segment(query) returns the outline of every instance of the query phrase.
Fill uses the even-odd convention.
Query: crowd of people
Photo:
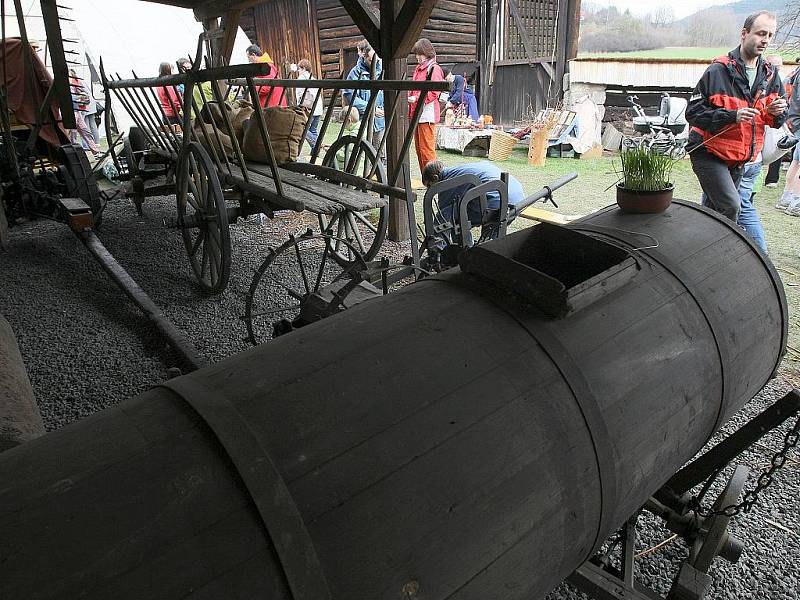
[[[436,160],[435,139],[435,126],[441,119],[441,102],[446,101],[445,106],[478,120],[478,105],[473,91],[468,85],[463,75],[445,72],[437,62],[434,46],[428,39],[422,38],[413,46],[412,53],[416,56],[417,64],[412,77],[416,81],[448,81],[451,85],[449,94],[443,97],[437,92],[429,92],[420,98],[420,93],[408,92],[409,118],[413,115],[418,103],[423,103],[414,142],[421,171],[428,162]],[[385,131],[384,97],[381,89],[375,92],[365,89],[345,89],[342,93],[342,118],[352,128],[365,117],[373,92],[376,96],[372,118],[372,128],[367,138],[376,149],[381,148],[381,158],[385,160],[385,146],[381,144]],[[307,110],[311,121],[306,134],[306,141],[313,147],[318,140],[320,119],[324,110],[323,102],[318,100],[319,88],[304,89],[299,83],[294,90],[294,104]],[[346,76],[346,80],[361,80],[380,79],[382,74],[382,61],[368,42],[363,40],[356,45],[357,60]],[[165,125],[181,125],[183,86],[171,87],[157,88]],[[265,107],[286,107],[289,101],[282,86],[259,85],[257,89],[260,106]],[[269,71],[263,78],[276,79],[280,77],[280,70],[269,54],[256,45],[251,45],[245,50],[249,63],[266,63]],[[316,79],[311,61],[305,57],[289,68],[299,81]],[[194,87],[194,105],[201,105],[203,95],[206,101],[213,99],[210,81]],[[159,76],[172,75],[172,64],[165,62],[159,66]],[[183,72],[192,67],[188,58],[182,58],[177,61],[178,70]]]
[[[767,11],[759,11],[747,17],[742,28],[739,46],[724,56],[714,60],[695,87],[686,111],[686,117],[691,127],[688,144],[692,168],[703,190],[702,203],[740,225],[766,254],[767,248],[761,223],[753,205],[762,168],[772,160],[765,185],[776,187],[780,171],[780,157],[767,159],[762,153],[766,135],[785,124],[794,133],[800,128],[800,93],[794,93],[800,79],[800,67],[783,82],[779,73],[781,57],[764,55],[775,34],[777,24],[776,15]],[[407,92],[409,119],[419,110],[419,118],[414,137],[418,165],[426,185],[461,173],[458,169],[446,169],[436,158],[435,126],[441,121],[442,103],[477,122],[479,116],[477,102],[463,75],[444,71],[438,63],[434,45],[423,37],[411,49],[417,61],[412,77],[414,81],[450,81],[450,92],[445,98],[436,92]],[[368,139],[385,160],[384,138],[386,123],[383,90],[345,89],[342,93],[342,119],[352,127],[367,116],[372,117]],[[96,113],[98,106],[86,84],[71,70],[70,83],[77,124],[71,135],[74,143],[78,137],[86,150],[99,155]],[[320,120],[324,109],[319,88],[303,88],[298,84],[293,91],[292,103],[306,109],[310,121],[305,140],[313,147],[317,144]],[[777,206],[788,215],[800,216],[800,147],[798,143],[794,148],[784,190]],[[357,81],[381,78],[383,67],[381,59],[365,39],[357,44],[357,61],[345,78]],[[166,86],[156,89],[165,126],[179,126],[182,122],[183,86]],[[287,92],[279,85],[259,85],[256,90],[261,107],[287,107]],[[281,71],[269,54],[255,44],[245,50],[248,62],[268,64],[266,79],[278,79]],[[304,58],[291,67],[298,81],[316,79],[310,59]],[[195,107],[212,98],[211,82],[204,82],[194,88]],[[172,75],[172,63],[164,62],[159,66],[159,76]],[[192,67],[186,57],[175,62],[181,73]],[[489,178],[495,172],[483,165],[477,174]],[[366,114],[371,103],[375,108],[371,115]]]

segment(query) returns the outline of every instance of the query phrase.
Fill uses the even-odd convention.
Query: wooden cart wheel
[[[351,243],[347,245],[340,244],[332,248],[334,259],[345,267],[355,259],[350,250],[350,246],[356,247],[364,260],[372,260],[377,254],[386,236],[388,225],[388,205],[381,208],[377,208],[362,212],[347,211],[328,217],[319,215],[321,231],[330,233],[335,240],[346,240]],[[323,160],[323,165],[364,177],[368,175],[376,156],[376,150],[369,141],[363,140],[359,146],[357,136],[348,135],[336,140],[327,151]],[[378,182],[386,184],[388,180],[384,164],[380,161],[374,176]],[[357,150],[358,156],[352,167],[348,169],[352,154]]]
[[[93,215],[93,223],[95,228],[100,227],[102,220],[102,213],[105,206],[95,176],[85,152],[80,145],[68,144],[59,147],[61,165],[59,169],[65,186],[65,196],[80,198],[90,207]]]
[[[144,183],[140,173],[138,162],[136,155],[129,140],[126,138],[123,142],[123,147],[118,159],[121,168],[120,179],[128,182],[127,193],[129,199],[133,202],[137,212],[141,217],[143,214],[143,205],[146,198]]]
[[[186,153],[178,160],[177,171],[177,201],[178,221],[192,268],[204,292],[209,293],[218,293],[224,290],[229,280],[231,257],[231,245],[226,206],[221,186],[214,165],[204,148],[198,142],[191,142]]]
[[[327,235],[314,234],[310,229],[299,237],[290,236],[289,240],[276,249],[271,249],[264,261],[256,271],[246,296],[244,321],[246,325],[249,340],[253,345],[257,345],[309,322],[328,316],[347,308],[346,298],[352,289],[360,281],[359,274],[366,271],[367,266],[357,249],[345,240],[336,240]],[[333,247],[345,248],[354,257],[350,264],[344,268],[334,259]],[[334,286],[337,294],[331,293]]]
[[[689,561],[695,569],[707,574],[714,559],[720,552],[727,537],[727,530],[731,517],[724,514],[713,514],[703,525],[704,535],[697,540],[691,552]],[[713,511],[723,511],[726,507],[736,505],[749,475],[749,468],[743,465],[737,465],[733,474],[713,506]]]

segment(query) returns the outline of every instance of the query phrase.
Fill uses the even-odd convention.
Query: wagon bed
[[[204,292],[217,293],[226,288],[230,267],[229,220],[259,213],[271,217],[275,210],[308,211],[318,216],[320,230],[348,242],[333,247],[334,257],[341,263],[374,258],[385,238],[388,221],[388,198],[393,197],[412,205],[414,198],[405,162],[421,112],[420,103],[406,131],[398,164],[390,175],[381,160],[388,136],[375,149],[367,138],[373,126],[378,91],[393,92],[389,107],[385,108],[386,132],[399,121],[400,91],[444,91],[448,83],[370,80],[280,80],[260,79],[267,67],[261,63],[200,69],[202,38],[192,70],[180,74],[154,78],[109,78],[100,63],[108,110],[114,97],[131,116],[149,147],[142,154],[128,144],[121,154],[112,149],[113,158],[128,183],[128,194],[140,208],[147,196],[172,191],[177,195],[178,213],[176,224],[181,230],[192,267]],[[296,91],[316,90],[310,114],[329,91],[330,95],[317,141],[312,149],[310,163],[290,162],[278,165],[256,87],[264,85],[282,89],[289,106],[295,104]],[[226,107],[220,111],[223,123],[197,118],[198,129],[192,127],[194,115],[201,116],[211,103],[224,108],[237,88],[250,100],[253,110],[249,127],[257,127],[266,156],[265,163],[246,159]],[[344,88],[373,90],[356,135],[345,135],[344,124],[332,145],[322,155],[323,139],[331,124],[338,97]],[[167,117],[155,93],[159,87],[176,90],[183,85],[182,105],[172,107],[175,114],[182,114],[182,131],[166,125]],[[308,117],[300,144],[301,148],[311,122]],[[238,206],[228,206],[226,199],[238,200]],[[148,161],[162,165],[148,171]],[[229,148],[220,142],[223,135],[228,142]]]

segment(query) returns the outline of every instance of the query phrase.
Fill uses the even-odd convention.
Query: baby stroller
[[[634,131],[643,134],[642,138],[625,140],[626,147],[640,146],[644,145],[662,154],[667,154],[678,160],[686,155],[686,145],[688,134],[688,123],[685,117],[687,103],[686,99],[670,97],[668,93],[662,92],[659,116],[647,116],[637,101],[638,97],[634,95],[628,96],[627,100],[636,115],[633,117]]]

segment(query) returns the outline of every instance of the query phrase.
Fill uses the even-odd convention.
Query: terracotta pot
[[[670,204],[673,196],[674,187],[671,183],[667,189],[654,191],[646,191],[632,190],[625,188],[618,184],[616,199],[618,205],[623,212],[629,213],[646,214],[659,213],[665,211]]]

